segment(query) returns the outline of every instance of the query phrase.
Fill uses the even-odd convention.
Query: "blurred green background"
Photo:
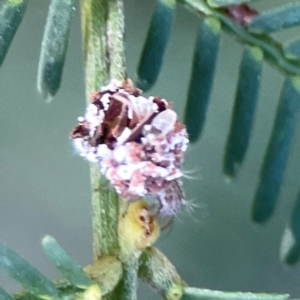
[[[224,146],[229,127],[239,62],[243,48],[235,42],[233,37],[223,34],[221,44],[216,76],[204,134],[199,142],[188,149],[184,168],[195,178],[183,180],[187,199],[198,205],[192,214],[182,211],[171,227],[162,234],[157,245],[172,261],[184,280],[191,286],[221,290],[288,293],[300,298],[300,264],[290,268],[280,262],[279,255],[281,237],[289,217],[299,187],[300,149],[299,125],[296,131],[278,206],[272,219],[263,227],[250,222],[249,213],[265,148],[269,137],[282,81],[282,77],[268,65],[264,65],[261,90],[254,130],[245,163],[235,181],[228,183],[221,174]],[[88,163],[77,156],[67,135],[76,123],[76,118],[85,111],[83,62],[82,64],[79,6],[77,7],[73,23],[61,88],[52,103],[45,103],[36,90],[36,78],[40,47],[49,1],[32,0],[0,72],[1,110],[0,135],[0,238],[8,244],[51,279],[57,278],[58,274],[54,266],[47,261],[39,244],[42,237],[47,234],[53,235],[66,250],[83,266],[92,260],[92,234]],[[160,95],[173,102],[178,113],[182,116],[185,101],[196,34],[200,21],[197,17],[179,6],[163,69],[158,82],[149,94]],[[135,72],[154,4],[153,0],[125,0],[127,65],[129,77],[135,79]],[[152,290],[142,283],[139,293],[139,299],[160,299]],[[0,285],[11,291],[18,290],[18,286],[0,272]],[[287,1],[269,0],[255,3],[257,8],[263,9],[270,4],[274,6]],[[289,38],[290,31],[276,35],[281,39]]]

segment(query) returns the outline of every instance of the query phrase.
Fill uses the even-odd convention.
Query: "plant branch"
[[[124,36],[124,30],[125,26],[124,21],[124,7],[123,0],[109,0],[108,12],[107,29],[107,43],[109,59],[108,61],[109,67],[110,78],[122,80],[126,77],[125,59]]]
[[[183,300],[204,300],[208,299],[221,300],[285,300],[289,299],[289,294],[271,294],[261,293],[239,292],[235,292],[217,291],[205,289],[196,288],[192,287],[186,287],[184,290],[184,295]]]
[[[224,29],[235,36],[240,43],[254,45],[261,48],[263,50],[266,60],[280,71],[286,75],[300,75],[300,61],[293,60],[292,62],[286,57],[282,49],[282,45],[274,39],[267,35],[257,34],[251,33],[245,28],[235,22],[220,9],[216,9],[211,7],[203,0],[178,0],[185,7],[198,15],[205,16],[214,16],[218,18],[222,23]]]
[[[138,278],[137,274],[138,266],[138,257],[133,256],[129,263],[123,264],[123,276],[118,285],[112,294],[110,298],[107,299],[111,300],[116,300],[120,299],[125,300],[137,300],[137,292]]]
[[[165,299],[172,300],[180,299],[183,293],[183,289],[186,285],[184,281],[180,277],[175,268],[165,255],[160,251],[156,248],[152,248],[148,247],[150,248],[145,249],[140,257],[139,264],[139,277],[144,281],[148,283],[160,293]]]
[[[125,64],[123,40],[124,34],[124,23],[123,4],[122,0],[81,0],[82,24],[83,46],[85,66],[86,90],[86,94],[87,102],[89,102],[89,96],[91,92],[99,90],[100,87],[111,78],[123,79],[125,71]],[[106,180],[100,176],[97,165],[90,165],[93,220],[93,251],[95,260],[104,254],[113,255],[119,252],[118,238],[119,198],[115,191],[110,189]]]

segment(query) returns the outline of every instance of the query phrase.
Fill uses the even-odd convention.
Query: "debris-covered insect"
[[[111,184],[122,197],[131,200],[149,196],[156,198],[159,202],[160,207],[159,212],[163,215],[173,215],[177,213],[181,205],[185,201],[181,185],[181,165],[189,142],[185,126],[179,121],[176,112],[172,109],[172,105],[162,98],[158,97],[152,97],[146,98],[142,96],[142,92],[133,86],[132,82],[128,80],[124,83],[112,79],[109,84],[102,87],[100,91],[91,94],[91,101],[86,110],[85,117],[78,117],[78,124],[71,133],[75,147],[79,154],[91,161],[99,164],[100,172],[109,180]]]

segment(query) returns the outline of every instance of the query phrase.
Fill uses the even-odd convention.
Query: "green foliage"
[[[138,263],[137,259],[134,259],[133,263],[129,264],[124,264],[123,267],[123,275],[120,281],[112,294],[110,299],[114,299],[117,300],[121,298],[125,300],[133,300],[137,299],[136,290],[137,292],[138,280],[137,272],[138,268]]]
[[[292,27],[300,24],[300,20],[299,16],[300,10],[300,3],[294,2],[296,3],[291,3],[266,12],[261,14],[255,18],[251,21],[248,27],[251,32],[258,33],[266,33],[275,32],[283,29]]]
[[[203,20],[197,38],[195,48],[193,61],[192,72],[189,89],[188,91],[187,102],[185,113],[184,123],[186,124],[189,135],[190,142],[195,142],[199,137],[204,127],[205,120],[211,92],[212,89],[216,63],[219,50],[219,44],[221,27],[218,19],[213,17],[208,17]]]
[[[70,29],[72,17],[75,9],[75,0],[53,0],[50,5],[42,43],[38,72],[37,86],[38,90],[42,94],[44,98],[50,100],[53,95],[55,95],[60,86],[62,74],[68,43]]]
[[[12,1],[6,1],[2,6],[0,12],[0,66],[1,66],[15,34],[21,22],[27,7],[27,0],[21,1],[23,0],[16,1],[10,0]]]
[[[74,286],[81,288],[86,288],[91,285],[91,281],[89,277],[85,273],[82,269],[80,265],[70,257],[68,255],[60,245],[56,241],[52,236],[46,236],[42,241],[42,245],[46,255],[50,261],[52,261],[61,272],[66,279]]]
[[[14,295],[14,298],[8,295],[4,290],[0,289],[0,299],[6,300],[13,299],[25,300],[42,299],[83,299],[88,290],[95,285],[87,275],[88,273],[96,283],[103,296],[112,290],[116,285],[121,277],[116,275],[121,269],[118,267],[120,262],[115,263],[113,259],[105,257],[97,262],[93,267],[89,266],[85,272],[80,265],[72,259],[53,237],[47,236],[43,239],[42,243],[46,256],[53,262],[62,274],[65,279],[53,283],[26,261],[2,242],[0,240],[0,269],[13,279],[17,281],[24,288],[23,292]],[[111,271],[114,273],[112,277]]]
[[[239,70],[239,77],[236,90],[235,101],[232,116],[231,124],[225,150],[223,169],[224,174],[231,178],[235,176],[239,167],[243,162],[250,139],[258,98],[260,86],[262,68],[263,58],[263,54],[260,48],[247,46],[244,51]]]
[[[300,73],[300,60],[297,54],[299,44],[296,40],[288,44],[282,45],[268,33],[295,26],[300,23],[299,2],[288,4],[282,6],[260,14],[245,4],[248,1],[217,1],[191,0],[179,0],[183,5],[200,16],[213,16],[221,21],[222,29],[236,36],[238,41],[247,46],[256,47],[257,51],[263,55],[264,61],[269,63],[280,71],[286,77],[277,111],[270,140],[266,150],[252,209],[252,219],[259,223],[266,222],[272,215],[275,209],[281,186],[295,126],[298,119],[298,106],[299,102],[298,77]],[[261,59],[257,61],[253,60],[253,64],[245,64],[245,52],[241,64],[236,97],[231,126],[227,143],[223,168],[225,175],[233,178],[237,174],[236,166],[241,165],[248,148],[253,120],[255,116],[255,109],[259,88],[257,77],[248,78],[248,84],[242,84],[252,72],[260,72]],[[198,126],[198,133],[191,130],[192,142],[196,141],[193,137],[199,137],[203,126]],[[186,107],[197,107],[188,97]],[[300,247],[294,247],[294,258],[299,256]],[[192,119],[186,124],[193,123],[193,129],[197,129],[196,120]],[[202,123],[206,119],[204,114],[198,123]],[[195,79],[195,75],[190,78],[191,84]],[[236,100],[242,96],[246,100]],[[231,5],[243,2],[241,5]],[[248,89],[253,85],[253,91]],[[198,86],[195,84],[195,92]],[[204,62],[202,68],[206,67]],[[214,6],[222,6],[217,8]],[[252,100],[250,96],[252,92]]]
[[[204,19],[197,37],[185,114],[185,118],[191,141],[196,142],[200,137],[205,125],[206,113],[213,84],[216,63],[219,50],[219,42],[222,30],[232,33],[245,47],[240,66],[231,125],[224,157],[224,173],[232,178],[237,175],[236,165],[242,165],[250,140],[260,86],[260,79],[263,61],[270,63],[284,75],[285,79],[278,105],[272,133],[266,151],[252,210],[252,217],[255,222],[264,223],[269,219],[275,209],[298,116],[300,105],[300,43],[298,38],[284,45],[282,45],[268,34],[300,24],[300,3],[296,2],[261,13],[256,12],[248,6],[249,0],[177,0],[185,7]],[[0,288],[0,299],[8,300],[15,299],[25,300],[48,299],[90,299],[90,293],[99,293],[107,299],[136,299],[137,280],[138,276],[152,286],[166,299],[200,299],[283,300],[288,299],[288,295],[283,295],[221,292],[187,287],[169,260],[157,249],[149,248],[134,253],[131,258],[125,261],[121,260],[118,234],[119,198],[116,193],[108,189],[105,180],[99,176],[95,168],[91,165],[92,196],[93,214],[94,263],[83,270],[52,237],[46,237],[43,241],[43,247],[47,256],[61,272],[65,280],[53,283],[21,257],[2,242],[0,242],[0,269],[22,285],[24,292],[11,296]],[[119,0],[81,0],[82,25],[86,88],[87,96],[110,78],[125,79],[124,28],[123,2]],[[45,98],[53,97],[58,90],[61,82],[71,22],[75,0],[52,0],[50,6],[42,44],[38,76],[38,88]],[[138,69],[137,85],[146,90],[153,86],[159,75],[176,10],[176,0],[158,0],[153,13]],[[0,10],[0,66],[3,61],[26,9],[27,1],[15,0],[6,0]],[[285,248],[282,254],[286,262],[290,264],[296,263],[300,256],[300,197],[299,195],[282,243]]]
[[[0,240],[0,269],[7,273],[11,277],[16,281],[26,290],[30,293],[38,297],[45,298],[57,298],[58,294],[57,290],[53,283],[50,281],[37,270],[32,266],[25,260],[2,242]]]
[[[300,78],[298,77],[291,78],[287,77],[284,83],[279,102],[270,139],[266,151],[260,174],[260,178],[259,185],[255,194],[252,212],[252,217],[256,222],[261,223],[267,221],[274,211],[278,197],[285,168],[294,131],[296,126],[300,107]]]
[[[90,94],[96,90],[111,78],[123,79],[125,72],[125,52],[123,47],[124,27],[123,2],[119,0],[112,0],[108,2],[101,0],[86,0],[81,2],[83,47],[85,74],[86,102],[89,103],[90,99]],[[90,170],[93,218],[93,250],[95,259],[104,254],[115,254],[119,252],[118,237],[118,232],[119,198],[115,191],[110,190],[104,177],[99,176],[98,166],[94,165],[90,165]],[[114,48],[107,47],[114,44]],[[111,31],[114,27],[114,32]],[[108,36],[107,32],[111,33]]]
[[[137,72],[138,76],[137,87],[145,91],[149,90],[153,86],[157,79],[162,66],[165,51],[170,34],[175,15],[176,1],[174,0],[170,1],[162,0],[158,0],[152,16],[146,40],[144,45],[139,64]]]
[[[186,284],[182,280],[177,272],[175,268],[165,256],[158,249],[152,248],[147,248],[143,253],[140,258],[139,277],[148,283],[164,296],[170,296],[168,298],[173,295],[172,290],[176,287],[177,294],[179,294],[179,300],[181,296],[183,288]]]
[[[145,249],[138,261],[134,259],[137,263],[126,264],[124,268],[125,274],[121,277],[116,274],[122,269],[117,266],[121,262],[115,257],[104,256],[93,264],[87,267],[84,271],[58,244],[54,238],[47,236],[43,240],[42,244],[47,256],[53,261],[66,279],[58,281],[53,284],[16,253],[0,241],[0,269],[19,282],[24,288],[23,292],[10,296],[0,288],[0,300],[24,300],[53,299],[69,300],[90,299],[88,295],[91,290],[95,289],[108,299],[136,299],[136,280],[132,281],[132,276],[138,276],[151,285],[167,300],[191,299],[246,300],[285,300],[289,298],[289,295],[266,294],[260,294],[236,292],[229,292],[213,291],[205,289],[193,288],[188,287],[180,277],[172,263],[157,248],[149,248]],[[90,275],[92,282],[85,276]],[[100,299],[98,296],[91,299]]]
[[[2,289],[0,287],[0,299],[5,300],[13,300],[13,297],[11,296]]]
[[[181,300],[203,300],[207,299],[216,300],[241,300],[239,299],[248,300],[285,300],[289,299],[289,295],[264,294],[263,293],[259,294],[247,293],[233,292],[213,291],[205,289],[186,288],[185,291],[184,296]]]
[[[250,2],[255,0],[207,0],[208,4],[212,7],[225,7],[231,5],[236,5],[245,3]]]

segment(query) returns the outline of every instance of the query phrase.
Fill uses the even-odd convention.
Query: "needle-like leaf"
[[[60,86],[68,43],[71,21],[75,8],[75,0],[52,0],[50,5],[46,24],[43,38],[38,70],[37,86],[39,91],[46,100],[51,100],[51,97],[55,95]]]
[[[232,5],[237,5],[250,2],[257,1],[255,0],[207,0],[208,4],[212,7],[224,7]]]
[[[215,71],[215,67],[219,50],[220,31],[221,29],[219,20],[213,17],[206,17],[203,21],[198,34],[194,53],[193,64],[185,111],[184,123],[186,124],[189,135],[190,142],[196,142],[200,135],[203,129],[206,117],[206,113],[212,88]]]
[[[284,83],[279,102],[271,136],[268,144],[260,174],[259,184],[255,194],[252,212],[252,217],[255,222],[262,223],[268,220],[272,214],[275,208],[279,194],[285,168],[295,127],[297,123],[298,115],[300,108],[300,77],[287,77]]]
[[[235,98],[231,124],[226,146],[223,166],[223,170],[226,175],[233,178],[236,174],[238,166],[242,164],[248,147],[253,124],[257,101],[259,93],[263,60],[263,53],[260,48],[254,47],[247,47],[244,51],[239,71],[239,76]]]
[[[9,295],[6,291],[1,288],[0,289],[0,299],[3,300],[13,300],[13,297]]]
[[[283,6],[264,12],[251,20],[249,24],[248,28],[251,32],[260,33],[268,33],[282,30],[283,29],[292,27],[300,24],[300,2],[295,2],[293,3],[289,3]]]
[[[232,292],[216,291],[205,289],[186,287],[184,290],[184,296],[181,300],[208,300],[206,299],[213,300],[287,300],[290,296],[287,294],[281,294],[283,295],[277,294],[252,293],[244,292]]]
[[[0,269],[13,279],[22,285],[23,288],[30,293],[39,297],[47,299],[52,298],[56,299],[58,297],[58,293],[55,285],[37,270],[25,260],[0,240]]]
[[[151,21],[146,40],[144,45],[139,64],[137,73],[138,77],[136,85],[144,91],[148,90],[153,86],[156,81],[162,66],[165,51],[170,34],[175,15],[176,1],[174,0],[157,0],[157,3],[153,13]]]
[[[83,270],[80,265],[69,256],[65,251],[57,242],[54,238],[50,236],[43,237],[42,244],[43,248],[48,259],[52,261],[57,267],[61,272],[66,279],[73,285],[82,288],[86,288],[92,284],[90,279]]]
[[[0,66],[1,66],[15,34],[21,22],[25,12],[27,5],[28,0],[7,0],[2,6],[0,12]]]

